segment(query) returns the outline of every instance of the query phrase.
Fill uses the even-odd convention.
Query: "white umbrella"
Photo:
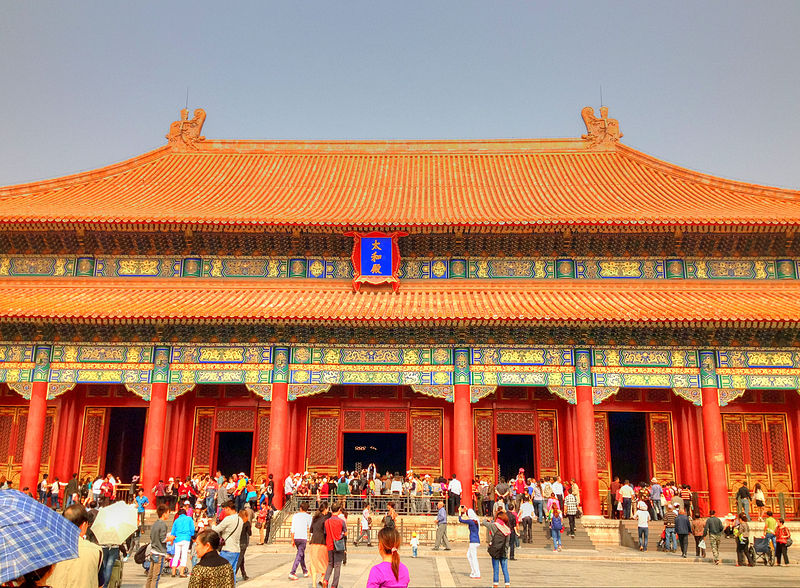
[[[104,545],[119,545],[123,543],[138,529],[137,520],[136,506],[120,501],[106,507],[100,508],[91,529],[99,544]]]

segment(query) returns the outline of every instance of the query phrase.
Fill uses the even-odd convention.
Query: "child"
[[[378,533],[379,551],[382,561],[371,568],[365,588],[407,588],[410,582],[410,577],[407,567],[400,562],[398,549],[401,541],[399,532],[394,528],[383,527]]]
[[[419,540],[416,532],[412,532],[412,537],[410,541],[410,544],[412,548],[412,557],[416,558],[418,554]]]

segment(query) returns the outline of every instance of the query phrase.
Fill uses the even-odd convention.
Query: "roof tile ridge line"
[[[107,165],[103,167],[48,179],[6,186],[0,186],[0,198],[5,198],[23,194],[28,194],[70,186],[84,182],[89,182],[114,176],[155,160],[163,156],[175,152],[170,146],[165,145],[134,157]]]
[[[614,152],[605,146],[589,146],[585,140],[573,137],[556,138],[478,139],[331,139],[312,140],[306,139],[209,139],[196,143],[196,149],[190,152],[207,154],[216,152],[227,153],[236,153],[235,147],[283,146],[291,148],[286,150],[240,151],[239,155],[260,155],[276,153],[310,153],[309,148],[318,147],[341,147],[336,151],[321,151],[316,154],[324,155],[330,153],[362,153],[368,155],[390,154],[395,155],[424,155],[429,152],[419,149],[428,146],[438,148],[431,154],[440,155],[450,153],[458,154],[469,153],[475,154],[486,153],[548,153],[546,149],[529,150],[525,148],[534,145],[544,147],[552,144],[556,153]],[[366,150],[372,146],[384,146],[385,150],[371,151]],[[405,145],[416,147],[410,150],[392,150]],[[468,148],[484,145],[485,149]],[[463,146],[464,150],[459,150],[458,146]]]
[[[800,200],[800,190],[751,183],[724,178],[677,165],[641,151],[628,145],[619,143],[617,147],[618,152],[642,164],[656,168],[666,174],[686,180],[695,181],[714,187],[748,192],[759,195],[770,196],[783,199],[787,198],[792,200],[796,199]]]

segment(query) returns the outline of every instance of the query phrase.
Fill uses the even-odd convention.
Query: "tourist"
[[[485,482],[485,493],[486,495],[484,500],[483,505],[484,510],[482,514],[485,516],[489,516],[493,515],[496,495],[495,491],[496,487],[491,479]]]
[[[554,493],[551,492],[547,501],[546,508],[546,519],[548,522],[551,520],[553,512],[560,509],[560,504]]]
[[[510,485],[508,484],[503,476],[500,476],[498,482],[498,483],[495,487],[495,503],[503,503],[504,508],[507,506],[510,494]]]
[[[506,511],[509,520],[508,525],[511,530],[509,545],[510,549],[510,560],[515,560],[515,551],[517,546],[518,536],[517,532],[518,522],[517,514],[515,510],[513,502],[512,502]]]
[[[77,503],[71,505],[64,510],[63,516],[77,526],[79,530],[78,551],[78,558],[60,561],[53,566],[52,574],[47,578],[48,584],[56,588],[66,586],[73,586],[77,588],[98,588],[98,575],[102,562],[102,549],[85,538],[90,524],[88,512],[83,505]]]
[[[706,551],[703,538],[705,533],[706,518],[695,516],[691,521],[692,534],[694,537],[696,549],[696,557],[706,558]]]
[[[410,582],[410,577],[407,567],[400,562],[399,551],[401,540],[399,532],[393,528],[383,528],[378,533],[379,551],[382,561],[371,568],[367,581],[366,588],[407,588]]]
[[[172,570],[171,574],[174,578],[178,572],[178,568],[182,568],[181,577],[187,577],[187,565],[188,553],[192,538],[195,532],[195,528],[194,521],[188,515],[184,509],[180,509],[177,517],[173,523],[169,534],[166,539],[167,543],[173,543],[174,553],[170,566]]]
[[[651,514],[652,520],[661,520],[664,515],[664,510],[662,504],[662,488],[655,476],[651,480],[650,492]]]
[[[554,506],[551,513],[550,528],[554,548],[553,551],[562,551],[562,546],[561,535],[563,532],[563,520],[558,506]]]
[[[765,494],[760,483],[756,483],[754,487],[752,496],[755,503],[758,514],[758,518],[759,522],[763,520],[764,516],[764,512],[766,507],[765,502],[766,501]]]
[[[575,538],[576,518],[578,511],[578,501],[571,488],[570,490],[566,495],[564,499],[564,512],[568,519],[570,528],[569,533],[572,538]]]
[[[467,524],[469,528],[469,544],[467,554],[467,559],[470,566],[470,578],[480,578],[480,571],[477,556],[477,550],[480,543],[479,528],[480,522],[478,517],[473,509],[468,509],[463,504],[459,508],[459,522]],[[462,516],[466,513],[466,519]]]
[[[224,517],[220,522],[212,527],[220,536],[223,541],[219,553],[220,556],[228,560],[231,565],[232,570],[237,570],[240,553],[240,545],[239,543],[243,525],[243,521],[238,515],[233,501],[229,500],[222,505],[220,516]]]
[[[769,541],[772,546],[773,553],[777,550],[776,541],[776,531],[778,524],[777,520],[775,519],[771,510],[766,511],[766,516],[764,530],[764,534],[765,538]]]
[[[739,489],[737,490],[736,497],[738,513],[746,513],[749,517],[750,511],[751,494],[748,488],[746,481],[743,481]]]
[[[544,515],[544,503],[542,489],[540,480],[533,479],[532,486],[532,503],[535,515],[538,523],[542,522]]]
[[[312,586],[317,587],[317,577],[323,577],[327,568],[328,562],[328,556],[325,532],[325,521],[331,516],[329,510],[327,501],[322,501],[312,519],[310,529],[311,537],[308,547],[308,567],[311,574]]]
[[[150,565],[147,577],[146,588],[156,588],[163,570],[167,555],[166,539],[168,534],[168,530],[167,521],[169,517],[169,512],[167,504],[163,503],[158,505],[156,509],[157,519],[153,524],[150,530],[150,547],[151,551],[150,560]]]
[[[387,503],[387,513],[383,519],[383,524],[384,528],[396,528],[397,513],[395,507],[395,502],[391,501]]]
[[[265,541],[265,538],[268,539],[267,528],[267,520],[269,515],[270,507],[266,501],[261,503],[256,515],[256,525],[255,525],[259,532],[259,538],[258,545],[264,545]]]
[[[367,545],[371,546],[370,530],[372,525],[371,506],[369,502],[367,502],[362,512],[359,522],[359,534],[354,543],[354,547],[358,545],[362,538],[366,539]]]
[[[523,496],[527,494],[527,487],[524,474],[524,468],[519,468],[518,474],[514,480],[512,487],[514,494],[514,501],[515,509],[519,512]]]
[[[610,518],[614,519],[618,518],[618,514],[621,510],[618,503],[619,501],[618,497],[619,491],[621,487],[618,476],[614,476],[612,481],[609,487],[609,494],[610,498],[611,508]]]
[[[418,556],[418,549],[420,544],[419,539],[416,531],[412,532],[412,537],[410,541],[410,545],[412,549],[412,557],[415,558]]]
[[[778,566],[781,566],[781,558],[783,558],[785,565],[789,566],[788,550],[791,533],[785,525],[785,520],[781,517],[775,532],[776,542],[777,548],[775,554],[775,558]]]
[[[739,521],[734,530],[734,535],[737,540],[737,566],[746,565],[753,567],[754,565],[753,556],[749,548],[749,540],[750,530],[748,522],[749,516],[744,512],[740,512],[738,517]]]
[[[723,522],[716,515],[715,511],[711,510],[704,526],[704,538],[707,537],[711,546],[712,555],[715,566],[720,564],[719,551],[720,542],[721,542],[724,529]]]
[[[296,555],[289,576],[289,580],[298,580],[296,573],[298,566],[300,566],[304,577],[310,576],[305,561],[305,552],[308,539],[308,535],[312,520],[312,516],[308,513],[309,505],[308,501],[304,500],[299,503],[299,511],[292,516],[291,531],[292,544],[296,549]]]
[[[521,539],[522,543],[532,543],[532,529],[533,519],[535,515],[534,507],[529,495],[525,495],[520,506],[519,516],[521,531]]]
[[[247,548],[249,544],[252,533],[251,516],[252,510],[248,508],[243,508],[238,514],[239,518],[243,521],[241,532],[239,536],[239,556],[234,573],[234,577],[237,572],[241,571],[242,577],[245,581],[249,579],[246,573],[245,566],[245,557]]]
[[[345,556],[345,552],[346,524],[340,516],[342,508],[341,503],[337,503],[332,506],[331,511],[332,516],[327,519],[324,524],[326,543],[328,554],[328,562],[324,577],[323,584],[330,588],[338,588],[341,566]]]
[[[508,517],[502,506],[498,506],[498,511],[493,520],[487,519],[481,524],[489,530],[489,544],[487,550],[491,558],[493,571],[493,588],[498,588],[499,584],[499,573],[501,569],[502,571],[506,588],[510,586],[510,581],[508,569],[508,549],[510,541],[510,530],[508,526]]]
[[[447,514],[444,505],[444,503],[441,499],[437,504],[438,509],[436,523],[437,524],[436,531],[435,541],[433,549],[434,551],[439,550],[439,547],[443,542],[445,550],[450,550],[450,548],[447,536]]]
[[[675,531],[677,535],[681,551],[681,555],[683,558],[687,558],[688,548],[688,538],[692,531],[691,521],[690,520],[684,509],[680,509],[675,521]]]
[[[461,482],[457,478],[455,474],[453,474],[448,485],[448,500],[450,508],[448,509],[449,515],[456,515],[461,502],[461,497],[463,490]]]
[[[234,572],[229,560],[218,553],[221,545],[221,537],[217,532],[211,529],[206,529],[198,533],[195,543],[195,551],[199,559],[197,565],[193,567],[189,583],[189,588],[233,588],[235,584]]]
[[[551,490],[555,495],[559,502],[559,508],[563,513],[564,501],[564,495],[565,497],[564,488],[560,475],[551,485]]]
[[[675,534],[675,523],[677,515],[677,511],[672,504],[667,504],[666,511],[663,520],[664,520],[665,536],[665,551],[675,552],[677,547],[677,540]]]
[[[649,535],[649,522],[651,518],[650,514],[645,504],[639,504],[636,513],[639,548],[640,551],[647,551]]]

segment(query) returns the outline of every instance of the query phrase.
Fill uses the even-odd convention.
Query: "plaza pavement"
[[[699,586],[719,587],[746,586],[800,586],[800,566],[795,563],[788,567],[735,567],[729,559],[721,567],[693,557],[685,560],[676,555],[656,552],[641,553],[633,550],[615,547],[595,551],[565,550],[557,554],[540,546],[520,549],[517,561],[509,561],[511,585],[515,587],[570,586]],[[428,549],[422,549],[418,558],[410,558],[410,548],[401,548],[402,561],[409,567],[412,587],[471,587],[482,588],[491,586],[491,564],[484,545],[479,550],[479,560],[482,576],[480,580],[470,580],[465,543],[455,543],[451,552],[432,552]],[[288,545],[276,546],[252,546],[247,550],[246,567],[251,580],[244,582],[237,579],[237,585],[246,588],[264,588],[281,587],[312,588],[309,577],[290,582],[288,575],[295,553]],[[342,567],[340,588],[365,588],[370,567],[380,561],[376,549],[364,546],[348,550],[348,564]],[[144,583],[143,569],[130,560],[125,566],[123,588],[141,587]],[[187,579],[162,577],[161,588],[184,588],[189,584]],[[798,558],[790,551],[790,558]]]

